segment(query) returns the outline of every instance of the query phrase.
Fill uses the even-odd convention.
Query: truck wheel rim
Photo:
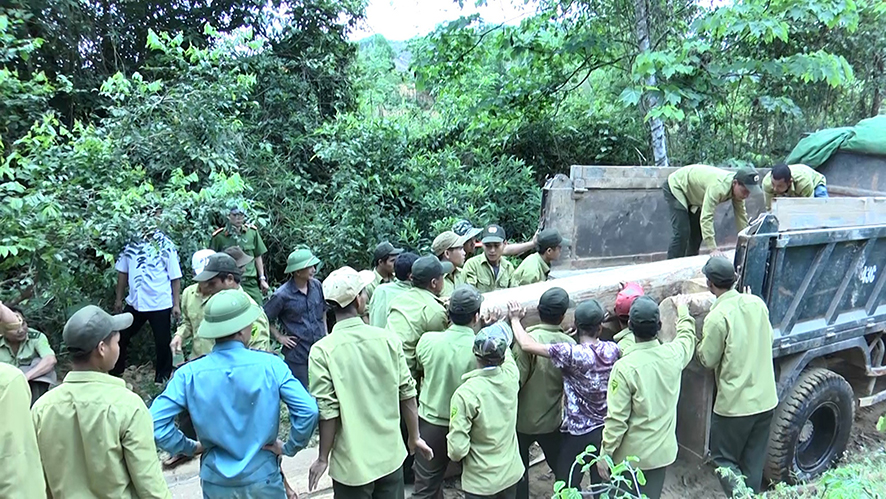
[[[801,472],[813,472],[829,459],[837,434],[839,411],[835,404],[831,402],[826,402],[817,407],[811,414],[800,433],[797,444],[796,453],[796,463]]]

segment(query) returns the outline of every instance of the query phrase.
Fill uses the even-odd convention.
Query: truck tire
[[[854,393],[848,382],[835,372],[819,367],[812,367],[804,370],[784,400],[777,406],[770,431],[764,476],[768,481],[795,484],[806,481],[820,474],[830,467],[833,462],[841,457],[849,440],[854,414]]]

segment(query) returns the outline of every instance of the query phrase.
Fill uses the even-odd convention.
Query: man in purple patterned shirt
[[[584,452],[588,445],[593,445],[598,453],[602,438],[603,422],[607,412],[607,389],[611,370],[619,355],[619,348],[614,342],[598,340],[605,314],[600,304],[594,299],[580,304],[575,310],[575,325],[579,342],[575,345],[567,343],[547,344],[538,343],[525,331],[519,321],[511,321],[516,341],[525,352],[550,359],[554,365],[562,371],[566,404],[565,416],[561,428],[564,436],[558,461],[558,476],[569,477],[568,486],[579,488],[583,477],[581,466],[576,465],[576,457]],[[590,470],[591,476],[591,491],[595,491],[593,485],[601,483],[601,478],[593,465]],[[514,302],[510,307],[520,307]]]

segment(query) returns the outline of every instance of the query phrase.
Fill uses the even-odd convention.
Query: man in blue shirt
[[[284,482],[278,458],[282,454],[292,456],[307,444],[317,424],[318,409],[315,401],[292,375],[286,364],[274,355],[245,348],[251,337],[251,326],[260,314],[260,308],[250,302],[246,295],[236,290],[224,290],[215,295],[204,305],[204,318],[197,333],[201,337],[215,340],[213,352],[186,364],[177,370],[164,391],[152,404],[151,411],[154,423],[154,434],[157,446],[172,454],[192,455],[203,453],[200,475],[205,498],[228,497],[285,497]],[[174,417],[184,410],[189,411],[199,442],[186,438],[174,424]],[[289,408],[291,428],[286,444],[277,439],[279,424],[279,408],[281,400]]]

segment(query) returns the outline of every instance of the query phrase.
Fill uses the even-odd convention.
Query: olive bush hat
[[[440,256],[447,250],[461,247],[471,238],[466,235],[459,236],[459,235],[452,231],[447,231],[438,235],[434,240],[432,244],[432,251],[435,256]]]
[[[365,270],[359,272],[350,267],[346,266],[338,269],[329,274],[322,284],[322,289],[325,300],[336,302],[339,306],[344,307],[352,303],[364,288],[376,278],[374,272]]]
[[[284,273],[289,274],[313,266],[318,266],[321,262],[318,258],[313,255],[310,249],[302,247],[289,254],[286,267]]]
[[[206,303],[203,309],[204,317],[198,331],[198,336],[207,339],[216,339],[234,334],[251,325],[261,315],[261,309],[256,305],[252,304],[248,296],[240,290],[223,290],[212,296]]]

